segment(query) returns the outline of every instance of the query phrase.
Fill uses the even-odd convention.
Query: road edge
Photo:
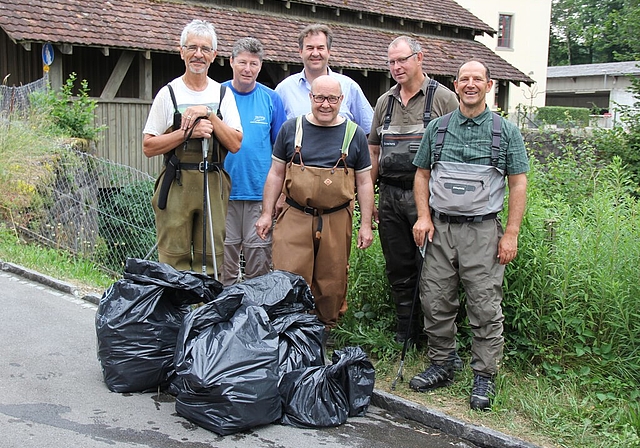
[[[371,401],[372,405],[410,420],[415,421],[424,425],[441,431],[446,434],[468,441],[481,447],[494,448],[539,448],[538,446],[486,427],[471,424],[452,417],[439,411],[428,408],[379,389],[374,389]],[[69,294],[94,304],[99,305],[100,297],[94,294],[82,295],[79,288],[74,285],[18,265],[0,260],[1,270],[9,272]]]

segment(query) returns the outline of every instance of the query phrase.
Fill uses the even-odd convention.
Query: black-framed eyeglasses
[[[184,48],[187,52],[191,53],[195,53],[198,49],[200,50],[202,54],[208,55],[212,53],[213,49],[212,48],[207,46],[188,45],[183,45],[182,48]]]
[[[324,103],[325,99],[330,104],[337,104],[340,99],[340,96],[336,96],[330,95],[331,96],[317,95],[311,94],[312,98],[313,98],[314,102],[319,104]]]
[[[386,61],[386,65],[388,66],[392,66],[397,65],[395,64],[401,65],[405,64],[410,58],[418,54],[419,53],[415,52],[410,55],[405,57],[394,59],[396,60],[390,60]]]

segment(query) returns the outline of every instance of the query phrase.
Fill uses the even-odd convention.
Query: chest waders
[[[412,190],[416,167],[412,163],[420,145],[425,129],[433,116],[432,109],[435,93],[440,84],[431,78],[425,92],[421,119],[417,124],[401,125],[403,117],[399,117],[400,125],[392,125],[393,108],[401,106],[393,95],[389,94],[383,124],[378,131],[381,136],[378,180],[380,184],[378,202],[379,222],[378,227],[385,263],[385,271],[391,290],[391,294],[395,307],[396,329],[396,341],[403,344],[407,339],[406,335],[409,330],[410,338],[415,340],[418,334],[420,325],[418,319],[411,310],[415,301],[414,287],[418,284],[420,257],[412,235],[412,228],[418,218]],[[416,96],[413,100],[421,99]]]
[[[501,138],[501,117],[492,112],[492,132],[490,165],[485,165],[451,162],[444,162],[440,160],[443,146],[451,114],[447,114],[442,118],[437,131],[429,184],[430,199],[429,204],[433,215],[439,220],[457,223],[468,222],[480,222],[486,220],[495,219],[503,207],[505,191],[505,172],[498,167]]]
[[[412,162],[419,148],[425,128],[431,120],[431,109],[436,90],[439,82],[431,79],[428,85],[425,97],[424,110],[422,116],[422,124],[412,125],[397,125],[391,126],[393,108],[396,101],[393,95],[389,94],[386,112],[381,130],[381,144],[379,166],[379,182],[409,190],[413,189],[413,180],[416,169]]]
[[[332,168],[311,167],[304,164],[304,150],[302,146],[302,117],[298,117],[296,125],[295,152],[287,163],[283,188],[287,204],[277,218],[273,233],[273,268],[294,272],[302,276],[310,286],[315,300],[315,314],[328,330],[335,326],[340,315],[346,311],[347,270],[352,238],[352,217],[350,208],[355,194],[355,174],[353,169],[345,166],[350,144],[357,128],[355,123],[347,121],[340,157]],[[327,142],[334,149],[338,144]]]
[[[211,209],[211,201],[208,182],[209,173],[217,171],[220,184],[219,191],[223,192],[223,176],[226,176],[223,165],[227,150],[222,146],[214,135],[211,139],[213,143],[213,151],[209,151],[210,139],[191,139],[192,132],[199,121],[205,117],[198,117],[189,131],[185,133],[184,141],[182,145],[164,154],[164,170],[161,174],[156,185],[159,190],[157,206],[159,210],[165,210],[170,189],[174,182],[182,188],[182,170],[203,172],[202,232],[202,273],[206,274],[207,266],[206,262],[207,244],[207,223],[212,247],[213,276],[218,281],[218,273],[216,255],[216,248]],[[176,98],[172,86],[167,85],[174,107],[173,123],[172,130],[178,129],[181,125],[181,114],[178,109]],[[220,85],[220,98],[216,115],[221,119],[220,105],[226,92],[226,86]]]
[[[309,167],[304,165],[301,151],[302,135],[302,115],[296,119],[295,150],[286,168],[285,180],[283,188],[287,204],[307,214],[318,217],[318,224],[315,236],[320,240],[322,228],[322,214],[329,214],[348,207],[354,198],[355,176],[353,169],[347,168],[346,161],[350,144],[355,134],[358,125],[347,119],[345,133],[342,144],[341,156],[332,168]],[[293,162],[298,155],[299,165]]]

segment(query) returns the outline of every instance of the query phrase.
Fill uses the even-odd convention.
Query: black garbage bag
[[[222,284],[208,277],[185,271],[178,271],[166,264],[136,259],[127,259],[124,278],[116,282],[106,290],[100,301],[95,320],[97,339],[97,352],[106,385],[113,392],[135,392],[167,387],[174,373],[173,359],[178,334],[184,317],[190,310],[190,304],[209,301],[222,290]]]
[[[313,428],[337,426],[343,424],[349,416],[363,415],[368,407],[373,390],[375,374],[372,364],[368,360],[360,347],[348,347],[334,352],[333,358],[334,364],[328,366],[304,368],[287,373],[282,377],[279,387],[283,402],[283,416],[280,423],[298,427],[309,427]]]
[[[286,271],[277,270],[225,288],[222,294],[233,294],[244,293],[243,303],[252,304],[263,307],[271,319],[285,314],[306,312],[315,309],[314,298],[308,285],[302,276]]]
[[[278,379],[278,337],[264,309],[258,306],[242,304],[229,321],[223,321],[212,306],[220,297],[213,302],[198,308],[185,317],[178,339],[178,346],[175,353],[175,366],[178,377],[172,387],[177,391],[176,410],[178,414],[199,425],[220,435],[226,435],[276,421],[281,417],[281,402],[277,387]],[[237,300],[243,295],[230,295]]]
[[[283,315],[275,318],[272,323],[279,336],[279,372],[280,376],[291,371],[313,366],[322,366],[324,363],[324,358],[322,352],[322,337],[325,327],[323,323],[315,315],[303,313],[292,313]]]
[[[291,371],[283,376],[279,385],[279,389],[283,402],[283,415],[280,421],[282,424],[304,428],[318,428],[339,426],[346,422],[349,413],[347,397],[343,389],[339,376],[339,368],[336,364],[329,366],[314,366]]]
[[[342,349],[334,351],[332,357],[332,363],[337,364],[346,363],[346,368],[340,371],[340,379],[348,400],[349,406],[349,417],[364,416],[371,400],[375,384],[375,369],[364,351],[359,347],[346,347]]]

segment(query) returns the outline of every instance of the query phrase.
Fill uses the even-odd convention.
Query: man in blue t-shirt
[[[258,39],[247,37],[239,40],[235,43],[230,60],[233,71],[233,79],[224,83],[234,94],[244,131],[241,150],[225,158],[225,169],[231,176],[232,185],[226,223],[226,233],[222,282],[226,285],[235,284],[240,278],[240,252],[242,251],[245,260],[244,275],[247,279],[268,273],[271,268],[271,239],[264,240],[258,237],[254,226],[262,211],[262,193],[267,174],[271,165],[272,146],[283,122],[287,119],[281,98],[271,89],[256,81],[262,66],[263,56],[263,45]]]

